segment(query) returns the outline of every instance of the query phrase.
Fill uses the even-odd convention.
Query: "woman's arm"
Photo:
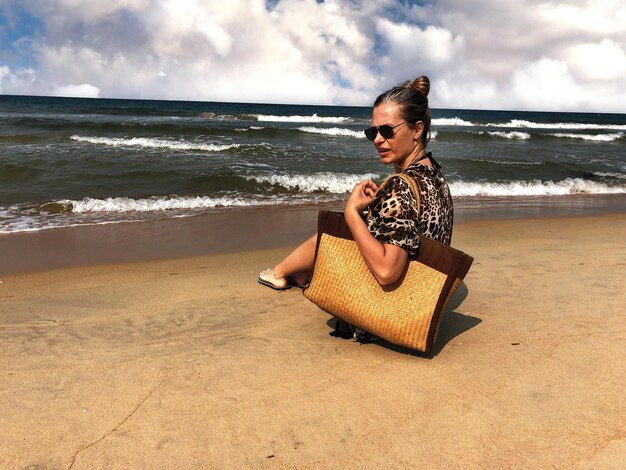
[[[346,204],[344,216],[360,251],[367,265],[381,286],[387,286],[392,284],[400,278],[408,260],[408,253],[402,248],[398,246],[379,242],[369,231],[365,222],[361,217],[360,211],[369,205],[372,201],[376,186],[373,182],[366,180],[355,186]]]

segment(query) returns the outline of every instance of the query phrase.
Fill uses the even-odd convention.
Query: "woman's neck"
[[[416,146],[402,161],[401,165],[394,164],[394,168],[396,173],[400,173],[407,168],[413,163],[418,161],[423,158],[426,154],[426,149],[421,146]],[[430,160],[422,160],[422,164],[429,167],[432,167]]]

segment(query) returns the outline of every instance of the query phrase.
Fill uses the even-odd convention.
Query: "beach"
[[[77,227],[0,235],[3,259],[0,293],[0,468],[547,468],[614,469],[626,467],[625,338],[626,213],[560,217],[468,219],[455,224],[453,246],[475,257],[474,265],[446,311],[433,353],[425,355],[384,344],[362,344],[330,336],[332,318],[305,299],[297,288],[278,293],[256,283],[257,273],[289,252],[298,239],[315,228],[314,209],[211,214],[210,224],[201,218]]]

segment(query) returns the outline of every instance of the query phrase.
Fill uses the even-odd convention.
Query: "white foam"
[[[262,183],[268,183],[281,186],[288,189],[298,189],[303,192],[309,193],[322,191],[336,194],[340,194],[350,192],[357,183],[365,179],[377,178],[379,176],[371,173],[358,175],[354,174],[340,174],[328,172],[322,172],[309,175],[258,175],[245,177],[246,179]]]
[[[605,172],[594,172],[594,175],[601,177],[613,178],[622,179],[626,180],[626,174],[621,173]]]
[[[91,137],[84,136],[72,135],[71,139],[77,141],[116,147],[121,146],[136,146],[144,148],[164,148],[176,150],[199,150],[212,152],[228,150],[228,149],[240,147],[240,144],[230,144],[226,145],[206,144],[171,141],[153,138],[144,138],[140,137],[130,138]]]
[[[238,132],[246,132],[250,130],[260,130],[265,129],[265,127],[257,126],[249,126],[251,127],[243,128],[235,128],[234,130]]]
[[[260,207],[285,206],[336,201],[336,197],[319,195],[304,197],[298,195],[284,196],[254,197],[222,197],[218,198],[202,197],[179,197],[155,196],[150,198],[136,199],[122,197],[102,199],[64,200],[51,202],[68,206],[68,212],[61,214],[33,213],[22,206],[0,207],[0,233],[28,232],[46,230],[62,227],[93,225],[99,225],[147,220],[158,220],[164,217],[171,218],[187,217],[212,209],[243,207]]]
[[[338,123],[347,121],[350,118],[346,117],[320,117],[315,113],[310,116],[304,116],[294,115],[290,116],[270,115],[257,114],[256,117],[258,121],[269,122],[292,122],[315,123]]]
[[[199,209],[204,208],[227,207],[248,206],[258,204],[258,202],[234,197],[227,197],[213,198],[204,196],[202,197],[174,197],[154,197],[142,199],[136,199],[125,197],[106,198],[106,199],[85,198],[82,200],[64,200],[58,202],[64,204],[71,204],[73,213],[108,212],[122,213],[123,212],[148,212],[179,209]]]
[[[360,139],[365,137],[364,131],[355,131],[350,129],[342,128],[321,128],[305,126],[306,127],[300,127],[297,129],[303,132],[321,134],[335,136],[347,136]]]
[[[540,123],[524,120],[515,119],[505,123],[490,123],[485,126],[492,127],[522,128],[545,129],[575,129],[579,130],[592,129],[624,130],[626,130],[626,125],[599,124],[583,123]]]
[[[475,126],[474,122],[464,120],[455,116],[454,118],[436,118],[431,120],[431,125],[454,126]]]
[[[576,178],[570,178],[565,180],[557,182],[536,180],[532,181],[514,181],[506,183],[471,182],[457,181],[449,184],[451,192],[453,196],[552,196],[578,194],[622,194],[626,193],[626,186],[609,186],[605,184]]]
[[[566,133],[544,134],[545,135],[550,135],[563,138],[579,139],[588,141],[607,142],[612,142],[616,140],[620,139],[624,136],[624,132],[618,132],[620,133],[606,134],[586,134]]]
[[[531,137],[529,133],[522,132],[516,131],[507,132],[499,131],[488,131],[487,134],[492,136],[499,137],[511,140],[527,140]],[[486,132],[482,131],[478,134],[483,134]]]
[[[100,225],[104,225],[116,223],[130,222],[134,220],[122,220],[96,221],[76,223],[65,220],[62,221],[33,217],[14,218],[9,224],[0,224],[0,234],[4,234],[22,232],[35,232],[53,229],[63,227],[87,226]]]
[[[470,161],[477,162],[481,162],[494,164],[505,165],[520,165],[527,166],[544,165],[544,162],[538,161],[531,161],[509,160],[497,160],[477,159],[473,159]]]

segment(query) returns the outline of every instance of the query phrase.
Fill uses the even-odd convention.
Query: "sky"
[[[626,113],[626,2],[622,0],[570,0],[566,2],[522,0],[178,0],[0,0],[0,94],[270,103],[319,104],[368,106],[385,89],[423,74],[431,79],[430,105],[435,108],[492,109]]]

